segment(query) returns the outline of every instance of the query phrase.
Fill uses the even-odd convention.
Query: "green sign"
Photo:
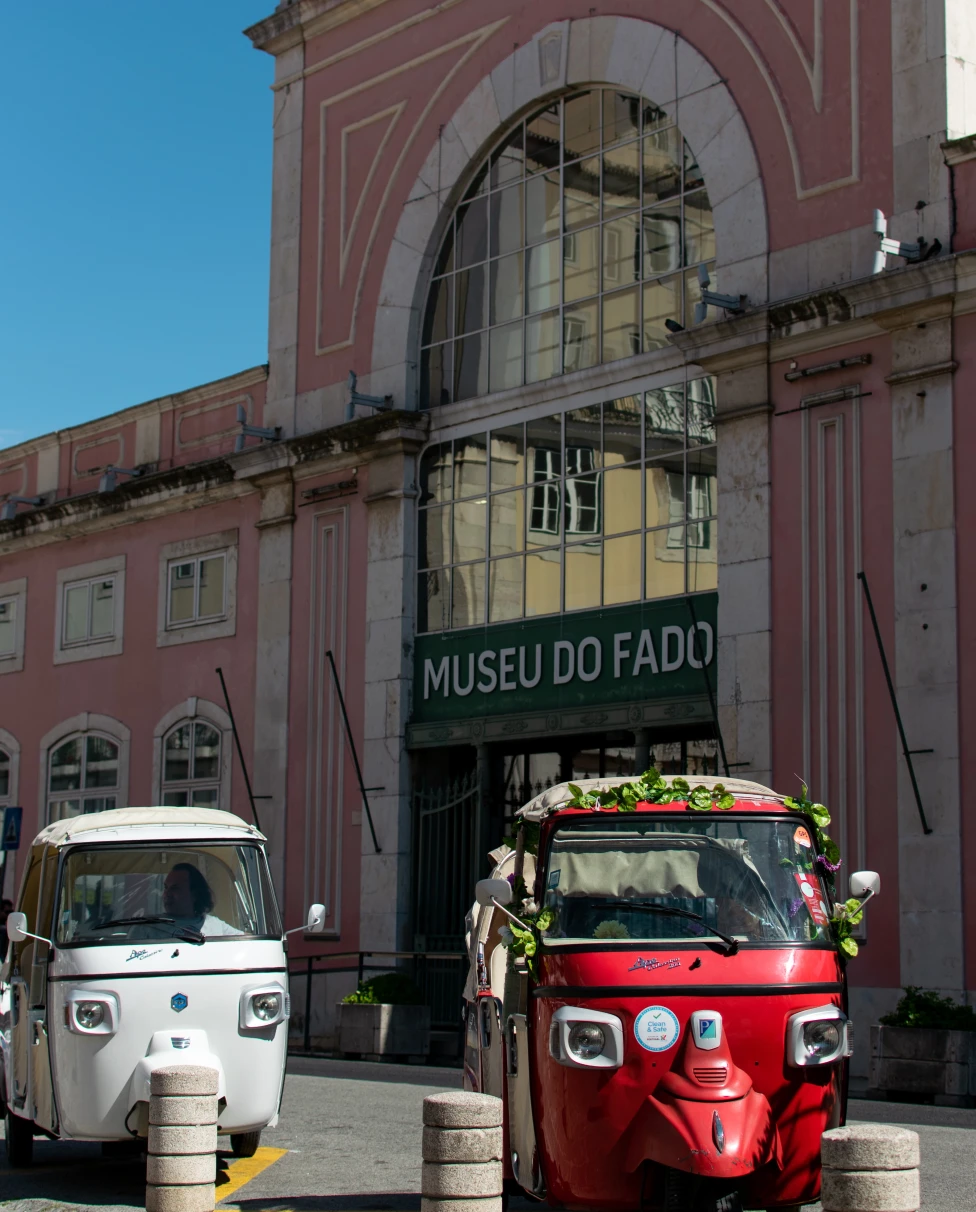
[[[715,688],[717,593],[680,598],[421,636],[416,638],[413,723],[427,723],[531,711],[630,703],[706,693],[706,677]]]

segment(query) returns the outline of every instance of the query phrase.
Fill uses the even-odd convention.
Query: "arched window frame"
[[[46,734],[41,740],[39,756],[40,763],[38,788],[39,820],[50,824],[50,805],[52,798],[63,798],[60,794],[52,797],[49,788],[51,754],[58,746],[77,735],[86,736],[90,734],[102,735],[119,746],[118,778],[116,787],[111,790],[115,798],[117,809],[128,806],[130,748],[131,732],[125,725],[112,717],[96,713],[84,712],[62,722]],[[79,798],[84,798],[83,791]]]
[[[4,807],[18,804],[20,756],[21,751],[20,744],[12,733],[0,727],[0,748],[8,759],[8,786],[5,794],[0,789],[0,810]]]
[[[192,696],[168,712],[158,723],[154,731],[153,744],[152,800],[155,805],[161,805],[163,798],[164,753],[165,739],[173,730],[183,724],[199,721],[208,723],[218,731],[221,746],[220,757],[218,808],[225,811],[232,811],[233,732],[229,716],[221,707],[207,700]]]

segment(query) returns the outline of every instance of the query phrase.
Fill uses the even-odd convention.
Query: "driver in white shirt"
[[[163,909],[165,914],[174,918],[178,925],[201,932],[208,937],[239,934],[238,930],[212,914],[215,896],[200,870],[190,863],[176,863],[165,878],[163,890]]]

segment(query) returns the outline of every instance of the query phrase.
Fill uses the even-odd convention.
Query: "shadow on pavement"
[[[421,1205],[421,1195],[417,1194],[402,1193],[383,1193],[307,1196],[277,1199],[232,1200],[228,1205],[244,1212],[419,1212]],[[512,1212],[524,1212],[546,1206],[526,1198],[512,1197],[508,1205]]]

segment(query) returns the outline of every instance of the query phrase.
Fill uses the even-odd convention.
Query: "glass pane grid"
[[[717,586],[716,448],[714,444],[715,380],[706,378],[663,387],[429,447],[421,459],[419,526],[417,631],[431,632],[714,590]],[[452,474],[455,492],[464,474],[476,492],[449,505]]]
[[[710,206],[696,159],[668,114],[633,94],[595,89],[560,99],[519,124],[488,158],[448,228],[430,289],[422,343],[421,408],[509,389],[664,347],[668,344],[667,320],[689,327],[697,294],[697,265],[706,264],[714,279],[715,248]]]

